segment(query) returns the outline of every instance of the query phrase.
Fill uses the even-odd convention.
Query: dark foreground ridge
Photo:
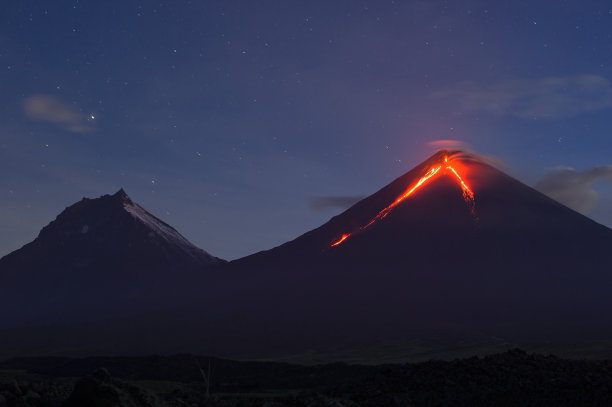
[[[13,359],[0,364],[0,406],[139,406],[348,406],[522,406],[527,405],[550,406],[579,406],[612,405],[612,361],[570,360],[536,354],[528,354],[518,348],[501,354],[448,361],[432,361],[414,364],[396,364],[368,366],[337,363],[317,366],[304,366],[270,362],[244,362],[187,355],[160,357],[93,357],[80,359],[62,358],[25,358]],[[210,376],[208,391],[204,377]]]

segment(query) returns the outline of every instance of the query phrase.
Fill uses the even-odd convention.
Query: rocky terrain
[[[516,349],[501,354],[448,361],[433,361],[411,364],[394,364],[370,366],[339,364],[304,366],[270,362],[243,362],[186,355],[164,357],[156,356],[137,358],[31,358],[13,359],[0,364],[0,406],[66,406],[142,407],[165,406],[287,406],[304,407],[327,406],[501,406],[603,406],[612,404],[612,361],[572,360],[529,353]]]

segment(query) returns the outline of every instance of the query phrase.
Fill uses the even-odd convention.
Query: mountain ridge
[[[54,347],[73,342],[83,329],[99,332],[104,327],[104,335],[86,345],[100,352],[131,350],[139,347],[164,352],[202,351],[232,355],[303,352],[308,349],[377,347],[385,343],[402,343],[429,332],[440,332],[452,338],[502,338],[504,343],[587,341],[602,335],[612,341],[612,301],[607,290],[612,284],[612,253],[612,231],[553,200],[473,156],[460,152],[443,150],[327,222],[282,245],[227,263],[217,264],[198,273],[170,273],[153,288],[147,286],[137,290],[156,292],[159,299],[155,313],[150,308],[136,308],[129,294],[111,292],[112,305],[123,315],[98,314],[97,323],[89,314],[65,336],[57,335]],[[125,286],[127,273],[119,273],[115,285],[96,280],[105,295],[116,286]],[[60,304],[75,295],[69,290],[55,300]],[[80,237],[83,223],[75,221],[71,230]],[[35,331],[42,338],[60,328]],[[73,290],[89,281],[85,277],[72,285]],[[336,246],[339,237],[349,232],[352,236]],[[133,222],[139,222],[131,213],[120,212]],[[473,193],[473,204],[466,196],[468,188]],[[167,284],[180,276],[182,284]],[[41,350],[51,344],[38,344]],[[78,296],[69,304],[78,304]],[[65,307],[56,312],[72,311]],[[120,201],[127,199],[118,192]]]

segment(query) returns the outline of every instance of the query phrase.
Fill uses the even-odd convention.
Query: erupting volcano
[[[446,270],[451,263],[455,272],[439,283],[443,287],[450,281],[456,281],[483,270],[516,268],[515,278],[524,270],[542,268],[546,270],[565,270],[579,258],[582,266],[588,263],[598,270],[600,258],[607,252],[601,249],[603,240],[612,243],[610,230],[575,212],[498,170],[477,156],[460,150],[440,150],[422,163],[321,226],[281,246],[234,261],[236,265],[256,264],[255,268],[276,268],[277,263],[335,263],[334,270],[339,268],[356,270],[375,269],[381,272],[403,270],[399,275],[422,278],[418,270]],[[486,274],[479,280],[479,284],[493,276]],[[561,271],[555,276],[556,282],[565,272]],[[557,261],[573,252],[570,259]]]
[[[441,163],[434,164],[415,184],[411,186],[393,202],[382,210],[372,219],[358,230],[364,230],[384,218],[398,205],[426,184],[428,181],[437,176],[448,175],[455,177],[463,192],[463,197],[466,203],[470,208],[471,213],[475,216],[474,207],[474,193],[459,174],[452,164],[454,160],[452,155],[449,162],[449,155],[442,151],[440,159]],[[354,233],[347,233],[341,235],[340,239],[329,245],[332,247],[339,245],[348,239]]]

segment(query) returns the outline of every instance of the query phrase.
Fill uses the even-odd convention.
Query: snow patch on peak
[[[129,203],[125,202],[123,206],[128,213],[151,229],[155,233],[154,235],[160,236],[168,242],[182,246],[191,250],[195,249],[200,250],[169,225],[152,215],[145,209],[139,205],[134,203]]]
[[[208,262],[213,263],[223,262],[224,261],[215,257],[194,245],[190,242],[172,227],[148,212],[147,210],[131,201],[124,201],[123,206],[128,213],[147,227],[150,231],[147,236],[153,239],[157,237],[176,247],[180,247],[187,254],[196,259],[207,259]]]

